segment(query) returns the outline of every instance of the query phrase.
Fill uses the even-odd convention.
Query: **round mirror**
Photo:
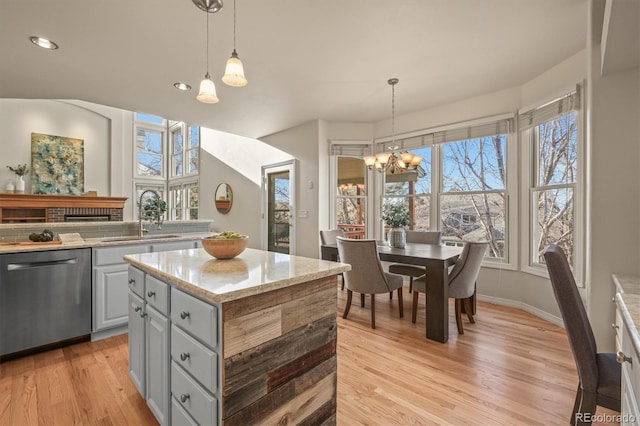
[[[233,198],[233,194],[230,185],[225,183],[218,184],[215,194],[215,205],[218,212],[225,214],[229,212],[232,206]]]

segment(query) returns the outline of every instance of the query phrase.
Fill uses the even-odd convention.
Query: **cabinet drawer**
[[[172,402],[171,403],[172,407],[171,414],[171,426],[182,426],[186,425],[191,426],[199,426],[197,424],[180,404],[176,398],[172,398]]]
[[[217,400],[196,383],[191,377],[174,362],[172,360],[171,367],[171,391],[172,395],[177,401],[198,424],[203,425],[208,425],[217,424]]]
[[[217,388],[218,369],[217,362],[217,354],[206,347],[174,325],[171,326],[171,356],[174,362],[178,364],[211,393],[215,393]]]
[[[128,284],[131,291],[141,297],[144,297],[144,272],[139,269],[129,265],[128,270]]]
[[[216,307],[199,300],[192,296],[180,290],[173,288],[171,290],[171,321],[213,349],[217,344],[217,311]]]
[[[125,255],[143,253],[149,252],[151,246],[147,245],[142,244],[138,245],[133,245],[112,247],[98,248],[93,248],[93,262],[94,266],[99,266],[120,263],[125,263],[123,258]]]
[[[152,276],[148,275],[145,278],[145,283],[144,300],[164,315],[168,315],[168,309],[169,287],[168,285]]]

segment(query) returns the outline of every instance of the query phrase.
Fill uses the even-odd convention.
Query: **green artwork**
[[[80,139],[34,133],[31,133],[31,156],[32,160],[31,171],[32,194],[49,194],[82,195],[84,191],[84,141]]]

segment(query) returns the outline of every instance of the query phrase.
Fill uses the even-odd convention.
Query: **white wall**
[[[305,210],[309,213],[307,218],[296,217],[296,254],[301,256],[318,257],[319,227],[319,196],[318,188],[319,166],[319,139],[321,134],[319,121],[314,121],[261,138],[261,140],[289,154],[298,160],[296,196],[297,200],[297,211]]]
[[[599,23],[595,15],[590,21],[589,48],[588,108],[590,117],[588,130],[590,137],[590,177],[589,206],[590,218],[588,225],[589,244],[587,258],[587,276],[589,287],[587,303],[591,323],[600,351],[614,351],[614,335],[610,327],[614,317],[615,305],[610,301],[615,292],[611,277],[612,273],[640,275],[640,241],[637,237],[640,233],[640,189],[638,160],[640,156],[640,100],[639,91],[640,69],[612,72],[602,77]],[[591,10],[592,15],[599,5],[593,2]]]
[[[0,190],[4,190],[5,183],[14,175],[4,166],[22,163],[31,164],[31,132],[84,139],[84,163],[85,191],[95,190],[100,195],[122,196],[131,197],[132,151],[132,114],[127,111],[79,101],[0,99],[0,122],[5,136],[0,141],[0,146],[2,162],[0,166]],[[124,217],[132,217],[132,203],[126,200]],[[30,179],[27,177],[27,192],[30,192]]]
[[[291,155],[257,140],[201,127],[200,190],[199,218],[213,220],[212,228],[217,231],[231,230],[250,236],[250,248],[261,248],[261,166],[291,160]],[[215,190],[220,183],[226,183],[231,186],[233,193],[233,204],[231,209],[226,215],[217,211],[214,204]]]

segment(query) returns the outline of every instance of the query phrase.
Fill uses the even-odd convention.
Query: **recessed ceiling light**
[[[175,88],[180,89],[178,90],[186,91],[191,90],[191,86],[190,85],[186,83],[177,82],[173,84]]]
[[[48,39],[42,37],[32,36],[28,38],[31,40],[30,41],[36,45],[42,48],[52,50],[58,49],[58,45],[54,42]]]

